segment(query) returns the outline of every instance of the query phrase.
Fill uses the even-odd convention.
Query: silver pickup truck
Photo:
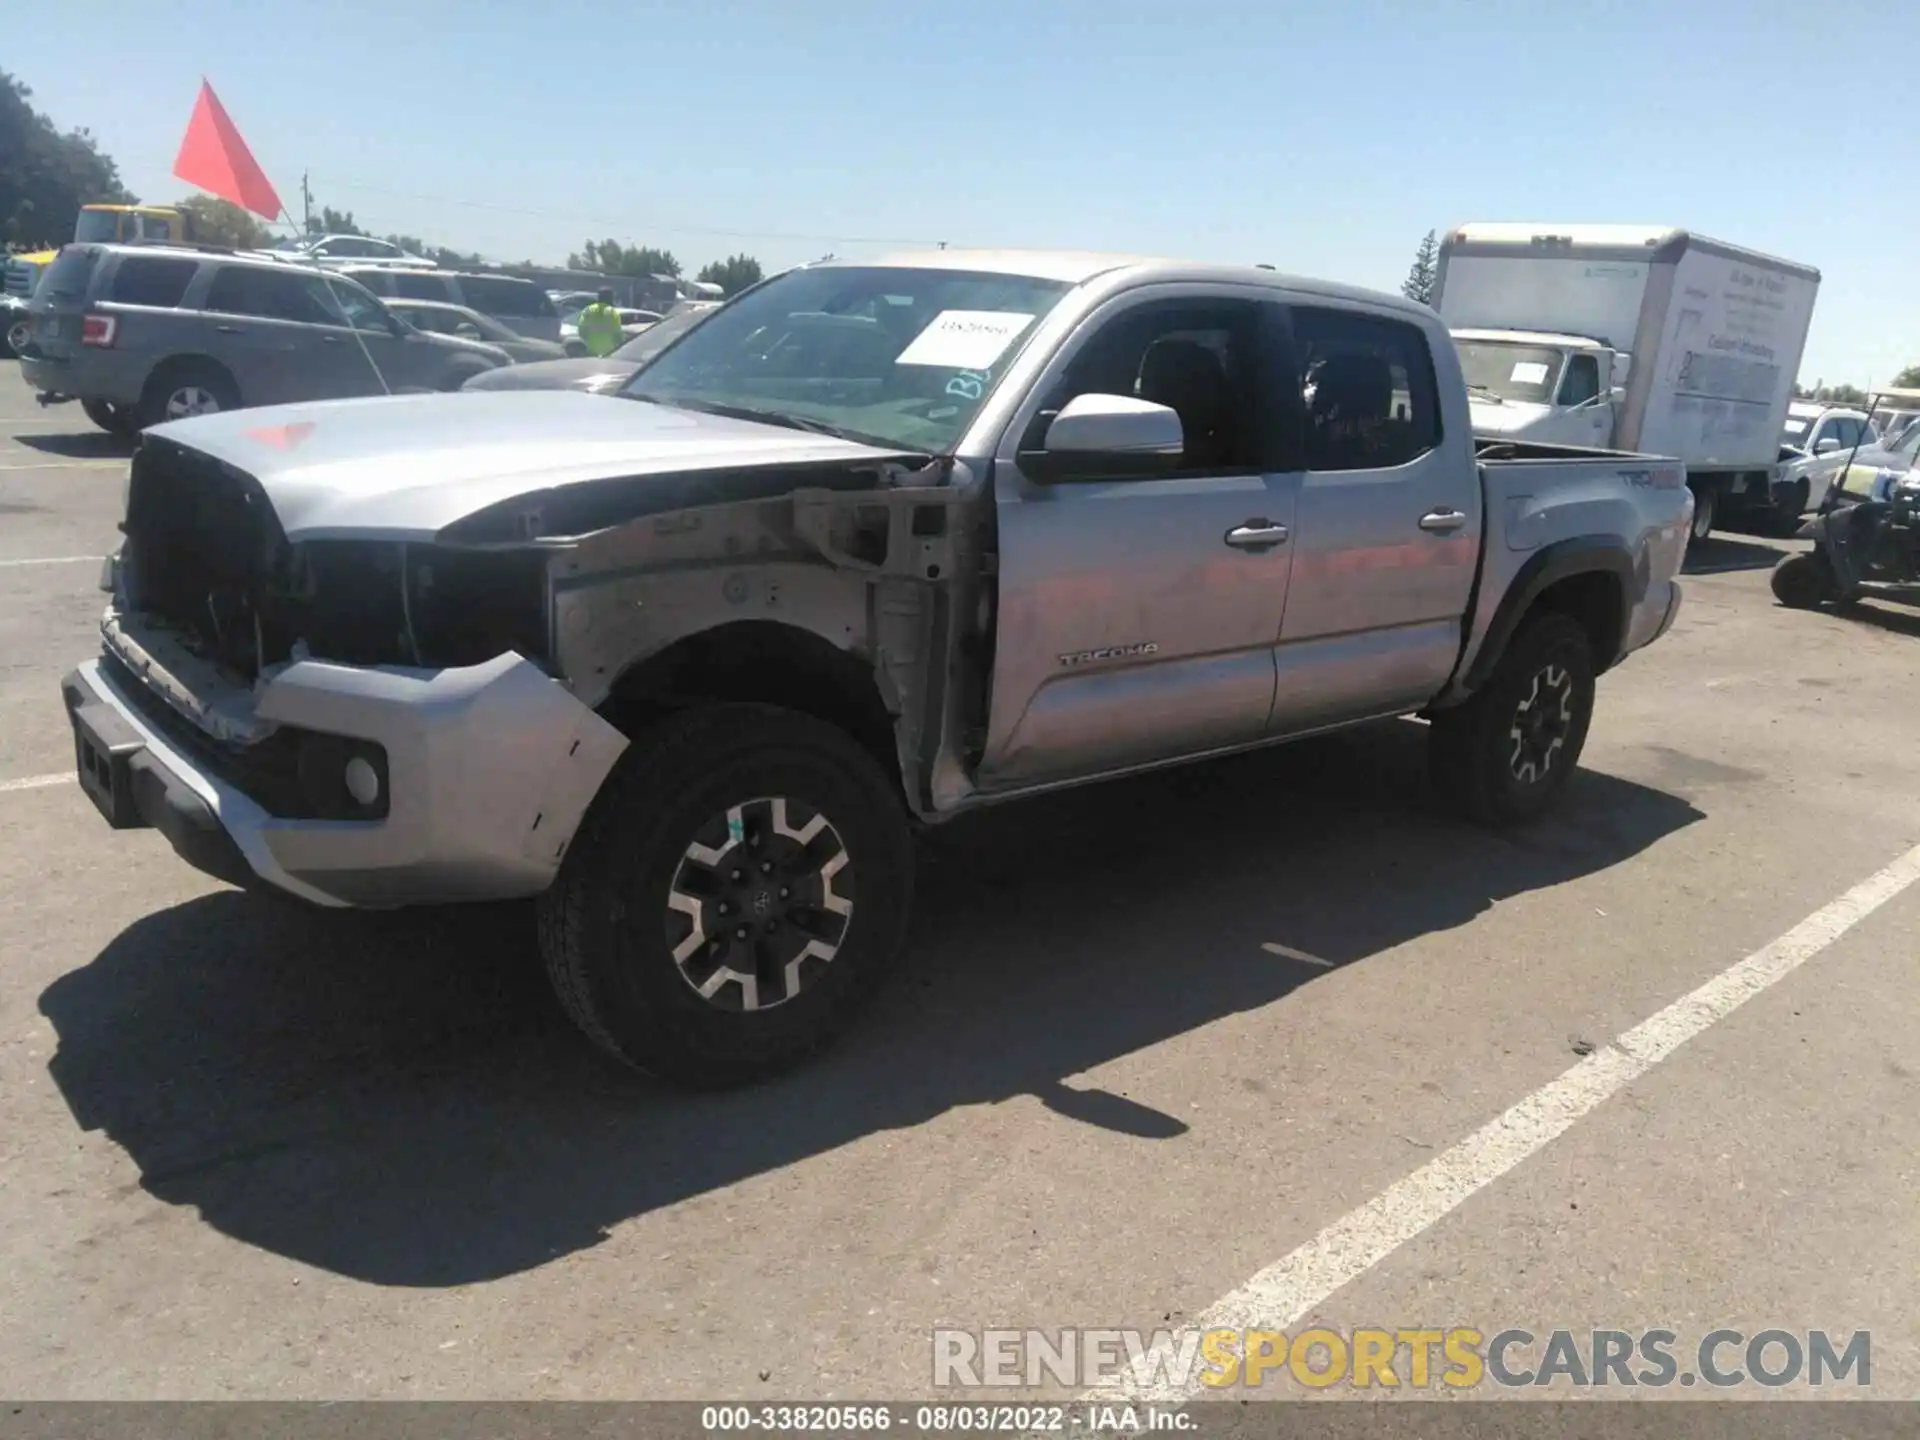
[[[564,1005],[590,1037],[627,1062],[692,1085],[737,1082],[793,1063],[839,1030],[904,948],[916,828],[977,806],[1400,714],[1428,717],[1436,787],[1473,818],[1524,823],[1554,803],[1582,752],[1598,676],[1673,623],[1692,503],[1680,464],[1641,455],[1474,442],[1454,346],[1433,311],[1392,297],[1250,269],[1090,256],[948,252],[792,270],[740,295],[605,397],[567,391],[407,396],[222,413],[149,429],[134,458],[100,653],[63,681],[82,785],[114,827],[157,827],[185,859],[218,877],[332,906],[372,907],[539,896],[543,956]]]

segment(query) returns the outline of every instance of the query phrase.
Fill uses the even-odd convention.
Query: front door
[[[979,776],[983,789],[1005,788],[1090,775],[1255,741],[1264,731],[1274,692],[1273,650],[1286,600],[1298,471],[1287,468],[1269,345],[1280,312],[1268,303],[1228,287],[1161,287],[1118,297],[1089,316],[1054,361],[1004,438],[995,467],[999,534],[999,603],[989,733]],[[1187,450],[1159,470],[1040,482],[1021,467],[1020,456],[1039,450],[1051,415],[1076,394],[1125,394],[1170,405],[1181,414]]]
[[[1557,403],[1563,410],[1565,443],[1593,448],[1607,448],[1611,440],[1613,413],[1607,393],[1603,390],[1598,356],[1592,353],[1575,351],[1569,358],[1561,381]]]
[[[326,363],[315,379],[325,384],[325,398],[376,396],[421,383],[408,375],[407,357],[411,353],[401,338],[394,333],[387,311],[352,283],[322,275],[303,276],[321,317],[321,342]]]
[[[327,365],[316,320],[320,318],[306,290],[307,277],[289,267],[283,271],[260,265],[223,266],[214,277],[203,305],[209,353],[233,374],[244,406],[260,406],[314,398],[321,393],[313,377]]]
[[[1465,438],[1442,450],[1436,375],[1425,332],[1412,322],[1356,309],[1304,306],[1292,308],[1293,348],[1306,377],[1306,473],[1300,486],[1288,603],[1280,637],[1272,730],[1281,735],[1420,707],[1440,691],[1456,664],[1481,542],[1482,510],[1477,468],[1469,459]]]

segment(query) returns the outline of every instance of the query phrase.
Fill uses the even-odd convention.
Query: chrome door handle
[[[1422,516],[1418,523],[1420,528],[1427,531],[1445,533],[1458,529],[1466,523],[1468,517],[1460,511],[1447,509],[1436,509]]]
[[[1285,542],[1290,534],[1287,527],[1275,524],[1263,518],[1255,518],[1228,531],[1224,537],[1224,543],[1232,547],[1253,550],[1267,549]]]
[[[245,333],[245,327],[222,323],[215,326],[216,331],[223,333],[236,334]]]

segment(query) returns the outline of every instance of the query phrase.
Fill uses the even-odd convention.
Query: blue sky
[[[1421,234],[1467,220],[1624,221],[1677,225],[1819,266],[1825,275],[1801,378],[1881,382],[1920,357],[1920,203],[1897,158],[1910,131],[1909,0],[1858,0],[1830,28],[1817,10],[1779,0],[1348,1],[1314,6],[1229,0],[984,0],[942,5],[904,0],[711,0],[701,5],[515,0],[76,0],[56,22],[9,26],[5,61],[60,124],[90,126],[143,199],[172,199],[186,190],[168,172],[204,73],[292,208],[306,169],[318,202],[352,210],[363,224],[508,259],[560,259],[589,234],[666,246],[690,268],[740,249],[774,265],[922,242],[1138,251],[1247,262],[1388,289],[1399,286]]]

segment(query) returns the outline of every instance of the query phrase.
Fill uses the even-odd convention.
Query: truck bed
[[[1481,463],[1559,461],[1640,461],[1648,464],[1679,465],[1677,460],[1629,451],[1553,444],[1520,440],[1494,439],[1475,439],[1475,456]]]

